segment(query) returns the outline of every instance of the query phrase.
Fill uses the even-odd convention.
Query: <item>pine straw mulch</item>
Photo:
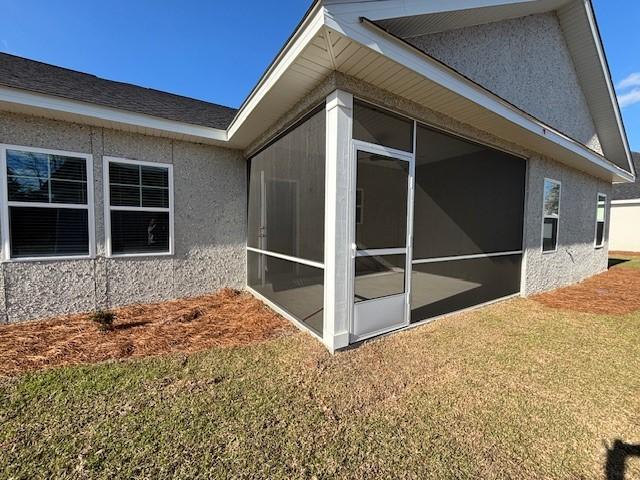
[[[90,321],[90,314],[81,314],[56,317],[47,320],[0,326],[0,375],[11,376],[27,371],[49,367],[100,362],[106,360],[159,355],[171,353],[191,353],[214,347],[243,346],[291,333],[295,330],[292,325],[250,294],[228,289],[224,289],[214,294],[153,304],[135,305],[113,309],[116,316],[112,331],[100,332],[96,323]]]
[[[631,313],[640,310],[640,269],[626,268],[611,268],[606,272],[587,279],[578,284],[534,296],[533,299],[545,305],[550,307],[589,313],[622,315]]]

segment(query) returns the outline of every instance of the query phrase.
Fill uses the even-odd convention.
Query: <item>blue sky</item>
[[[0,0],[0,51],[35,59],[90,73],[106,78],[124,81],[236,107],[242,102],[306,11],[311,0],[249,0],[230,2],[219,0],[106,0]],[[623,116],[632,148],[640,151],[640,37],[636,33],[640,18],[640,3],[636,0],[593,0],[613,77],[623,106]]]

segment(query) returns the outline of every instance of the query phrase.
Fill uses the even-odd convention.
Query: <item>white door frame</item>
[[[410,306],[412,259],[413,219],[413,212],[415,176],[415,153],[403,151],[358,140],[352,140],[350,164],[351,172],[351,182],[349,224],[349,242],[351,255],[350,266],[349,297],[351,301],[351,307],[349,311],[349,325],[350,339],[352,343],[359,341],[407,326],[410,321]],[[407,189],[406,243],[404,248],[365,250],[358,252],[356,245],[355,200],[357,181],[357,151],[375,154],[407,162],[409,166]],[[359,336],[354,335],[354,322],[356,305],[354,288],[355,280],[355,260],[357,256],[381,255],[405,254],[405,293],[359,302],[360,305],[376,302],[381,303],[400,296],[404,296],[404,317],[402,323]],[[414,121],[414,152],[415,152],[415,125]]]

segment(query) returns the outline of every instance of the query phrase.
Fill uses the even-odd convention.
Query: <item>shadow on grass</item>
[[[630,261],[630,259],[618,258],[609,258],[608,261],[608,267],[609,269],[616,266]]]
[[[630,457],[640,457],[640,444],[629,444],[619,439],[616,439],[611,446],[607,446],[607,458],[605,470],[605,480],[625,480],[626,460]]]

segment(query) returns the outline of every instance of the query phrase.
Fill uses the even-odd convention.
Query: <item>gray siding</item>
[[[601,147],[585,97],[580,87],[575,69],[558,20],[554,13],[546,13],[423,36],[409,39],[412,44],[450,66],[515,105],[578,141],[601,153]]]
[[[524,261],[522,290],[526,296],[581,281],[588,277],[606,270],[608,259],[609,210],[606,215],[605,242],[603,248],[595,249],[595,230],[597,193],[607,194],[607,209],[610,210],[611,184],[574,170],[552,161],[536,157],[529,160],[528,167],[527,192],[525,215]],[[543,189],[544,177],[561,181],[560,217],[558,233],[558,252],[542,253],[541,243]]]
[[[245,164],[241,152],[227,149],[51,120],[37,117],[1,112],[0,117],[0,143],[65,150],[93,154],[96,237],[96,260],[50,261],[3,263],[0,272],[0,317],[11,322],[135,303],[157,301],[206,293],[227,286],[241,288],[245,285],[246,259],[245,248],[246,228],[246,181]],[[172,163],[174,168],[175,253],[171,257],[105,258],[102,165],[103,155],[155,162]]]

